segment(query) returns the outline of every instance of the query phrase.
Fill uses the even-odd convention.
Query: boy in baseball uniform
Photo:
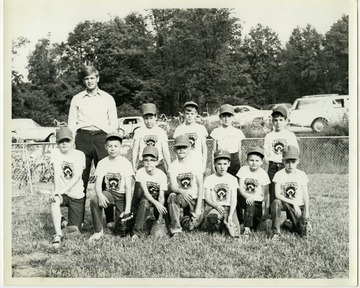
[[[247,166],[241,167],[237,174],[239,181],[240,195],[238,204],[244,209],[244,226],[245,228],[243,236],[248,238],[251,234],[251,230],[256,230],[257,226],[260,222],[262,218],[262,215],[266,215],[269,208],[268,185],[271,182],[265,170],[261,168],[262,163],[263,165],[264,151],[262,148],[256,146],[250,148],[247,152]]]
[[[238,185],[237,178],[227,172],[231,162],[231,156],[229,152],[225,150],[217,150],[214,154],[214,159],[215,173],[207,177],[204,182],[205,195],[205,199],[207,206],[205,210],[205,217],[204,228],[210,232],[220,231],[224,223],[231,237],[239,237],[240,233],[240,229],[236,213],[237,197],[237,191]]]
[[[170,218],[170,231],[173,237],[178,236],[183,230],[183,228],[187,230],[192,230],[202,222],[204,204],[203,193],[203,170],[200,166],[200,163],[190,156],[190,139],[185,135],[179,135],[175,139],[174,149],[178,159],[171,163],[169,170],[170,186],[170,194],[168,198],[168,207]],[[183,219],[189,219],[189,221],[182,221],[183,225],[180,224],[180,208],[183,208]]]
[[[54,149],[51,154],[51,161],[54,172],[54,189],[51,193],[50,199],[51,205],[51,213],[54,227],[56,233],[53,238],[52,244],[56,249],[60,246],[63,240],[63,235],[61,227],[61,206],[68,206],[68,229],[72,230],[72,232],[79,232],[82,223],[85,204],[85,196],[83,188],[82,174],[85,167],[85,154],[81,151],[74,149],[74,144],[72,131],[67,127],[61,127],[56,132],[56,141],[58,149]]]
[[[309,205],[308,184],[309,180],[305,172],[297,169],[300,160],[298,147],[290,145],[283,149],[283,158],[284,168],[275,174],[273,181],[275,184],[275,197],[276,197],[271,206],[271,213],[272,223],[273,239],[277,239],[281,236],[280,225],[281,211],[286,211],[287,218],[291,221],[292,225],[291,230],[300,234],[300,236],[306,236],[308,231],[310,215],[309,210]]]

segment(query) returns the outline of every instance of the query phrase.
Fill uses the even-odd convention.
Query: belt
[[[104,134],[106,133],[102,130],[89,130],[83,129],[79,129],[78,128],[77,133],[86,134],[93,135]]]
[[[285,164],[282,163],[279,163],[271,161],[269,161],[269,164],[274,166],[281,167]]]

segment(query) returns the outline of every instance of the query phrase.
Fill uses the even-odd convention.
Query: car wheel
[[[56,138],[55,134],[51,134],[47,139],[47,142],[50,142],[55,143],[56,142]]]
[[[311,129],[312,128],[314,132],[320,132],[324,130],[324,128],[328,125],[328,121],[327,123],[326,119],[322,118],[319,118],[315,119],[311,125]]]

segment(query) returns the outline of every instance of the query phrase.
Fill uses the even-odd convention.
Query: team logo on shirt
[[[66,161],[62,162],[61,166],[63,173],[63,177],[64,175],[65,179],[71,179],[73,176],[73,172],[74,174],[73,169],[74,171],[73,163],[65,162]]]
[[[146,184],[147,187],[149,192],[153,198],[158,199],[159,194],[160,190],[160,186],[159,184],[155,182],[147,181]]]
[[[226,201],[228,199],[229,195],[229,186],[226,184],[217,184],[216,186],[215,184],[214,191],[216,196],[216,200],[219,202]]]
[[[287,144],[287,141],[284,139],[277,139],[273,141],[272,146],[275,153],[276,154],[282,154],[282,152],[284,148]]]
[[[177,181],[180,188],[185,189],[191,189],[192,187],[193,178],[193,174],[191,173],[182,173],[177,176]]]
[[[256,190],[256,186],[257,188],[259,184],[258,180],[250,178],[246,178],[244,181],[245,187],[246,192],[250,194],[255,194]]]
[[[144,142],[146,146],[155,146],[158,140],[158,137],[155,135],[146,135],[144,138]]]
[[[122,177],[121,177],[120,173],[108,173],[106,176],[106,181],[108,184],[109,191],[110,190],[118,190],[120,186],[120,182]]]
[[[196,142],[197,138],[197,134],[195,133],[186,133],[185,135],[189,138],[190,146],[191,149],[195,149]]]
[[[296,197],[296,193],[298,188],[298,186],[296,182],[288,182],[284,184],[283,185],[284,195],[286,198],[293,199]]]

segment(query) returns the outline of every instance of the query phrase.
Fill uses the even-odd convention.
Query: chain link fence
[[[298,140],[300,148],[300,163],[298,168],[304,171],[308,174],[349,174],[349,137],[299,137]],[[51,150],[55,148],[55,144],[43,143],[32,143],[28,144],[24,143],[20,144],[12,144],[12,159],[11,166],[13,195],[19,194],[21,190],[32,193],[32,184],[39,183],[53,182],[53,174],[50,163],[50,156]],[[243,140],[242,145],[241,165],[245,165],[246,161],[246,151],[253,145],[263,146],[264,138],[249,138]],[[213,154],[215,150],[215,141],[209,138],[207,141],[208,150],[207,157],[207,167],[205,175],[210,175],[213,171]],[[131,161],[132,155],[132,140],[124,140],[121,154]],[[169,147],[172,162],[176,159],[174,148],[174,140],[169,140]],[[92,176],[94,172],[94,166],[91,172]],[[263,168],[266,169],[266,164]]]

